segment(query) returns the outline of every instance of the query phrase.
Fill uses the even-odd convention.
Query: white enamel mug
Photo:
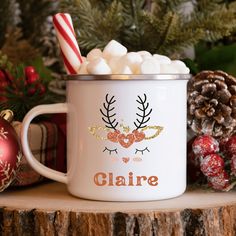
[[[24,117],[21,138],[24,154],[31,166],[40,174],[51,179],[67,184],[68,190],[72,195],[87,199],[111,201],[142,201],[166,199],[181,195],[185,191],[186,185],[186,86],[190,75],[171,75],[171,80],[169,75],[77,75],[67,77],[67,102],[62,104],[41,105],[34,108]],[[35,159],[30,149],[27,137],[29,125],[33,118],[38,115],[49,113],[67,113],[67,173],[62,173],[44,166]]]

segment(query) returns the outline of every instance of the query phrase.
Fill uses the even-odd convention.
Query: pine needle
[[[235,31],[236,19],[236,7],[230,7],[219,0],[211,0],[213,1],[204,0],[192,1],[192,12],[186,16],[181,10],[184,4],[189,3],[189,0],[155,0],[151,1],[137,0],[104,0],[62,0],[60,6],[62,11],[71,13],[76,27],[78,31],[78,41],[84,55],[93,48],[97,47],[102,49],[111,39],[115,39],[127,47],[129,51],[147,50],[153,53],[161,53],[170,56],[182,51],[186,47],[197,44],[200,40],[213,42],[231,34]]]

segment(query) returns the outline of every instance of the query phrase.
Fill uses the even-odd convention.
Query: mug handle
[[[49,168],[40,163],[33,155],[30,149],[28,141],[28,132],[29,126],[32,120],[37,116],[42,114],[59,113],[67,113],[68,111],[68,104],[64,103],[57,103],[59,104],[44,105],[40,105],[35,107],[28,112],[23,120],[21,132],[21,139],[22,147],[24,155],[31,166],[40,174],[48,178],[52,179],[56,181],[61,182],[66,184],[68,182],[67,179],[67,174]]]

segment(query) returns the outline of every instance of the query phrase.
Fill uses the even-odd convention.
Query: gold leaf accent
[[[105,131],[106,133],[110,131],[110,129],[106,127],[98,126],[91,126],[93,127],[88,127],[89,132],[94,136],[95,136],[96,139],[101,140],[107,140],[107,135],[104,136],[106,137],[104,137],[97,133],[100,131]]]
[[[124,133],[129,133],[130,131],[130,127],[129,126],[125,126],[122,122],[122,124],[120,124],[120,126],[123,130]]]
[[[146,126],[146,127],[141,129],[141,131],[144,131],[152,129],[157,131],[152,135],[148,137],[146,136],[145,135],[145,140],[149,140],[155,138],[161,133],[164,128],[165,127],[157,126]]]

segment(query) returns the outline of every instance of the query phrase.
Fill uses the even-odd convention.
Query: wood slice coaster
[[[236,236],[236,190],[228,193],[212,192],[204,190],[190,190],[180,197],[168,200],[147,202],[112,202],[92,201],[76,198],[68,194],[65,185],[58,183],[51,182],[28,188],[11,190],[7,190],[0,194],[0,220],[1,224],[0,231],[0,235],[31,235],[35,236],[42,235],[82,235],[108,236],[113,235],[117,236],[130,235],[152,235],[164,236],[195,235],[218,236]]]

